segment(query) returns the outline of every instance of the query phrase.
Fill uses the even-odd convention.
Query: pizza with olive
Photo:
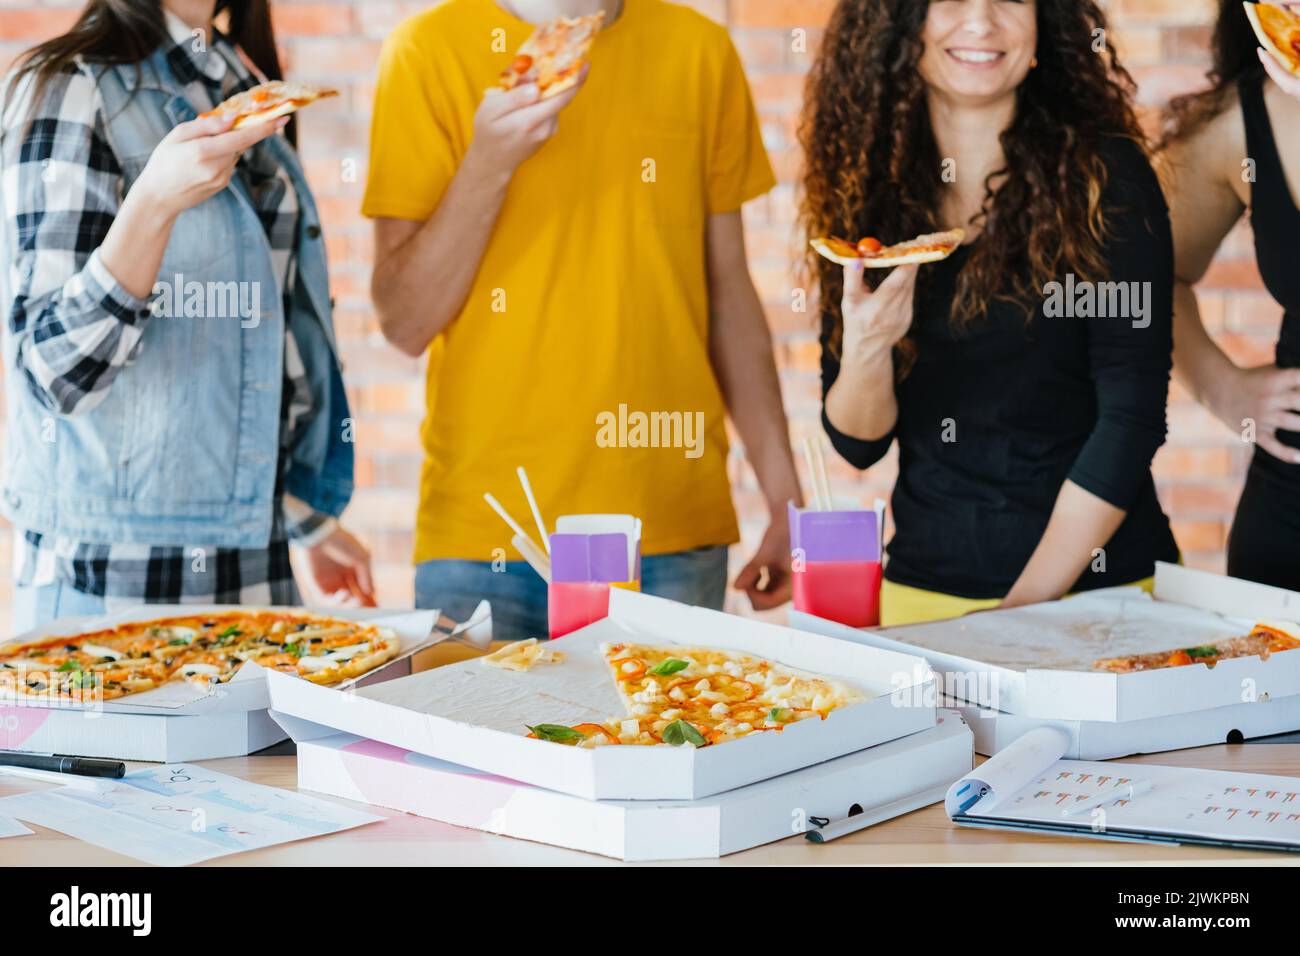
[[[841,684],[822,677],[802,673],[783,665],[732,651],[680,646],[657,647],[630,643],[611,643],[600,646],[627,715],[570,727],[553,724],[529,725],[529,736],[584,747],[612,744],[651,745],[662,743],[707,746],[767,731],[778,732],[791,723],[814,718],[825,719],[831,711],[860,700],[859,696]]]
[[[191,615],[128,623],[77,635],[50,636],[30,641],[0,645],[0,698],[41,698],[69,700],[111,700],[155,689],[175,680],[206,687],[229,681],[246,661],[254,661],[264,667],[298,675],[315,683],[330,685],[363,674],[396,656],[400,641],[391,629],[304,612],[250,610]]]

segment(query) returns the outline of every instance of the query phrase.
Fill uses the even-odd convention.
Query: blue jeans
[[[100,615],[104,613],[105,603],[102,598],[83,593],[66,584],[58,583],[37,587],[13,587],[12,632],[14,636],[62,618]]]
[[[496,571],[490,562],[439,559],[417,564],[415,582],[417,608],[438,608],[454,620],[467,620],[481,599],[491,602],[494,639],[507,641],[548,635],[547,586],[525,561],[505,562],[503,570]],[[642,592],[684,603],[721,610],[727,585],[727,547],[718,546],[642,558]]]

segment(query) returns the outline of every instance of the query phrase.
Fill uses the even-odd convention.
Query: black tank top
[[[1300,209],[1288,186],[1264,98],[1263,73],[1242,80],[1239,89],[1249,157],[1255,161],[1255,180],[1251,189],[1251,217],[1258,265],[1265,287],[1285,311],[1276,353],[1278,367],[1300,367]],[[1293,436],[1288,444],[1300,446],[1300,436]]]

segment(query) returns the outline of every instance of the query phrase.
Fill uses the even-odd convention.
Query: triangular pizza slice
[[[1300,75],[1300,17],[1289,10],[1269,3],[1246,2],[1244,6],[1248,17],[1261,44],[1286,70],[1294,75]]]
[[[631,643],[607,643],[601,647],[628,717],[609,721],[606,726],[621,743],[716,743],[761,731],[778,730],[791,722],[816,717],[825,718],[831,711],[861,699],[855,692],[839,683],[735,651],[679,646],[654,646]]]

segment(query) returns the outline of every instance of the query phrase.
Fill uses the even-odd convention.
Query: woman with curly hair
[[[875,237],[886,243],[960,226],[968,241],[944,262],[883,273],[811,260],[822,308],[823,425],[837,451],[857,468],[869,468],[899,441],[899,474],[892,502],[896,525],[882,592],[882,620],[887,626],[1054,599],[1066,593],[1145,581],[1157,560],[1176,560],[1179,553],[1150,476],[1151,459],[1164,440],[1172,342],[1172,247],[1168,215],[1131,103],[1132,81],[1107,46],[1103,14],[1092,0],[842,0],[831,20],[810,81],[801,138],[807,154],[801,217],[809,236]]]
[[[1229,575],[1300,591],[1300,270],[1300,78],[1290,75],[1259,47],[1241,2],[1224,0],[1213,39],[1214,59],[1209,88],[1172,103],[1166,153],[1172,175],[1170,193],[1176,253],[1175,320],[1176,329],[1175,372],[1192,394],[1232,429],[1252,438],[1256,445],[1228,541],[1227,567]],[[1221,243],[1248,210],[1258,265],[1266,290],[1284,310],[1274,362],[1251,368],[1238,368],[1206,333],[1192,286],[1202,278]],[[1300,14],[1300,2],[1279,4]]]

